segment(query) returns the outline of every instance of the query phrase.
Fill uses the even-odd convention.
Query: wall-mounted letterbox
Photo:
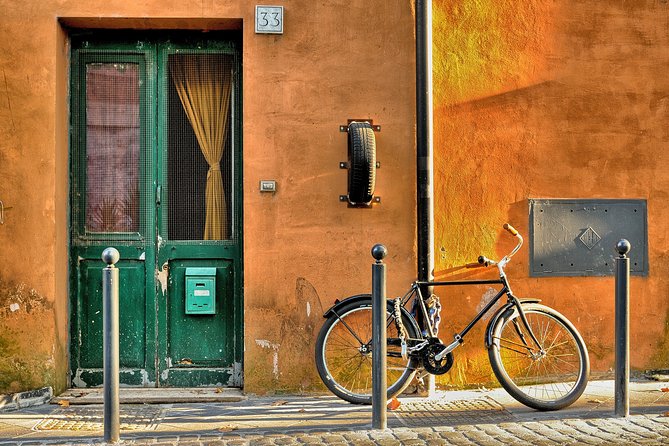
[[[185,314],[216,314],[215,304],[216,300],[216,268],[186,268],[185,277],[186,300],[185,305]]]

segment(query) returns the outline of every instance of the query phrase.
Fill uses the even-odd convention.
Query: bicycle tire
[[[322,381],[331,392],[342,399],[355,404],[372,404],[372,357],[371,352],[372,322],[371,299],[353,302],[339,311],[339,317],[332,315],[325,321],[318,335],[316,346],[316,366]],[[388,398],[396,396],[410,383],[416,371],[416,360],[411,357],[406,361],[399,356],[400,346],[388,344],[388,353],[396,356],[389,357],[387,370]],[[396,339],[399,337],[393,315],[393,304],[389,301],[387,310],[389,318],[387,337]],[[407,313],[403,311],[403,323],[411,339],[419,337],[415,327]],[[363,346],[357,339],[363,340],[367,352],[360,351]],[[355,337],[350,331],[355,330]]]
[[[513,397],[526,406],[543,411],[557,410],[569,406],[578,399],[586,388],[590,369],[587,348],[582,338],[574,326],[561,314],[551,308],[538,304],[523,304],[522,308],[535,335],[542,345],[545,353],[533,358],[526,344],[534,345],[528,334],[525,338],[528,343],[524,343],[519,334],[527,332],[516,308],[511,308],[500,318],[493,329],[493,341],[488,352],[492,369],[503,388]]]

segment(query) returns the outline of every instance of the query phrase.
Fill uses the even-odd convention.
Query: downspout
[[[432,85],[432,0],[415,0],[416,64],[416,127],[417,183],[417,277],[419,281],[433,280],[434,260],[434,212],[433,189],[433,108]],[[433,375],[428,374],[423,379],[427,396],[433,395],[435,391],[435,379]],[[422,295],[427,298],[432,294],[432,287],[422,287],[421,291]],[[422,327],[424,322],[419,321]]]
[[[434,213],[433,188],[433,109],[432,86],[432,4],[431,0],[416,0],[415,6],[416,32],[416,114],[417,124],[416,128],[417,158],[417,262],[418,280],[425,281],[433,279],[434,262]],[[431,294],[431,290],[422,290],[425,298]]]

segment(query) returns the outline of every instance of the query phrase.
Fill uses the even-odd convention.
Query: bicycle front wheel
[[[523,309],[530,328],[539,342],[540,346],[536,346],[516,309],[510,308],[498,321],[493,330],[493,342],[489,349],[489,358],[494,372],[500,383],[511,396],[527,406],[539,410],[556,410],[568,406],[577,400],[586,388],[589,372],[589,360],[586,346],[581,336],[572,324],[561,314],[551,308],[537,304],[523,304]]]
[[[333,315],[326,320],[318,336],[316,347],[316,364],[319,375],[329,390],[342,399],[357,404],[371,404],[372,386],[372,313],[371,300],[353,302],[338,311],[339,316]],[[401,350],[398,330],[394,319],[391,303],[387,309],[387,373],[388,399],[399,394],[410,382],[416,371],[413,358],[405,360],[401,357]],[[409,320],[407,315],[403,313],[403,323],[410,338],[418,338],[414,325]]]

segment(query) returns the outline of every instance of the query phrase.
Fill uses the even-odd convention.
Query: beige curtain
[[[226,55],[175,55],[170,58],[170,69],[173,81],[186,114],[194,131],[201,150],[209,166],[206,183],[205,196],[206,217],[203,240],[220,240],[229,238],[225,196],[220,166],[227,134],[232,86],[232,65]]]

